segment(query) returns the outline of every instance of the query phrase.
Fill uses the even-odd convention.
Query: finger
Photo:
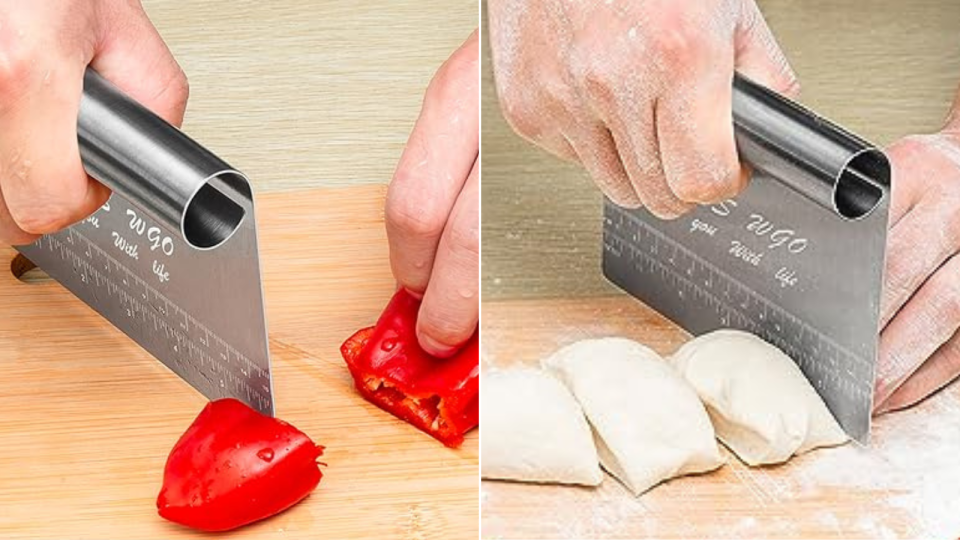
[[[12,245],[16,246],[21,245],[27,245],[35,241],[40,236],[27,233],[22,230],[11,217],[9,211],[3,198],[2,188],[0,188],[0,243]]]
[[[515,133],[525,140],[554,156],[566,161],[574,162],[578,161],[578,154],[566,136],[556,126],[569,123],[567,107],[569,100],[567,95],[539,95],[532,97],[525,94],[521,99],[512,93],[500,92],[499,101],[504,119]]]
[[[609,112],[601,116],[608,125],[621,162],[635,192],[643,207],[659,218],[666,219],[673,219],[689,211],[693,206],[685,203],[675,196],[668,185],[662,166],[656,135],[656,129],[653,114],[654,102],[649,103],[649,109],[639,109],[636,104],[621,102],[615,107],[619,110]]]
[[[107,199],[108,190],[88,178],[81,164],[76,129],[85,63],[94,53],[94,44],[85,36],[97,31],[95,23],[84,20],[87,24],[61,22],[56,30],[30,28],[30,23],[24,21],[13,43],[7,43],[0,59],[0,145],[0,184],[6,209],[4,223],[15,241],[27,239],[29,235],[46,234],[63,228],[93,212]]]
[[[579,156],[570,140],[561,133],[557,132],[534,139],[529,139],[535,144],[556,157],[569,162],[579,163]]]
[[[688,203],[709,204],[733,198],[747,186],[747,172],[740,164],[734,137],[732,111],[732,85],[733,63],[732,56],[721,55],[715,58],[692,59],[688,69],[685,81],[675,85],[677,89],[664,95],[657,103],[656,118],[660,152],[668,185],[677,198]]]
[[[422,347],[429,353],[444,357],[449,356],[472,336],[477,326],[479,317],[479,304],[478,300],[480,252],[479,179],[478,164],[475,164],[451,214],[440,243],[433,272],[423,299],[418,319],[417,332]]]
[[[385,210],[386,227],[390,249],[391,268],[398,282],[413,293],[422,294],[427,288],[439,242],[449,215],[477,158],[479,145],[478,47],[476,32],[440,69],[428,87],[420,116],[416,123],[388,191]]]
[[[881,298],[881,309],[880,328],[884,328],[929,276],[960,248],[960,213],[955,210],[951,199],[935,197],[921,203],[895,225],[889,234],[886,259],[885,282]]]
[[[799,82],[755,2],[750,0],[740,3],[743,7],[734,34],[736,67],[739,72],[756,82],[788,97],[795,98],[799,96],[800,88]]]
[[[889,147],[886,152],[891,166],[891,179],[892,195],[888,221],[890,229],[894,228],[913,208],[923,197],[929,188],[926,182],[906,181],[897,183],[896,178],[905,178],[907,174],[916,177],[934,177],[936,164],[930,162],[930,146],[928,142],[929,136],[918,135],[904,138]]]
[[[112,2],[103,7],[106,30],[98,45],[97,55],[90,64],[92,68],[132,98],[174,126],[181,127],[189,95],[189,87],[187,78],[160,35],[137,2]]]
[[[960,375],[960,336],[955,334],[951,339],[944,344],[909,377],[893,394],[876,408],[877,414],[910,407],[944,387]]]
[[[689,210],[692,206],[681,201],[670,190],[663,171],[657,139],[655,113],[656,101],[667,83],[659,67],[662,62],[650,60],[643,73],[637,73],[634,65],[626,59],[636,55],[636,51],[629,47],[608,59],[573,55],[570,60],[572,72],[576,74],[571,85],[584,105],[580,117],[594,118],[594,122],[606,128],[613,142],[613,148],[640,204],[657,217],[668,219],[676,218]],[[659,48],[668,48],[672,41],[647,50],[646,55],[660,55]]]
[[[925,282],[911,299],[891,320],[880,335],[874,404],[881,404],[928,358],[943,344],[951,338],[960,326],[960,287],[955,276],[960,275],[960,257],[953,256]]]
[[[625,208],[636,208],[642,205],[637,196],[616,151],[615,143],[609,130],[601,124],[594,122],[584,121],[578,123],[579,128],[576,137],[570,137],[571,145],[579,160],[603,193],[615,203]]]

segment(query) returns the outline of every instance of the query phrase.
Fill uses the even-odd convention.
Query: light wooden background
[[[815,110],[880,145],[886,145],[907,134],[932,131],[940,127],[960,78],[960,3],[955,0],[866,0],[760,0],[761,7],[798,75],[802,85],[802,101]],[[497,105],[489,59],[489,46],[483,49],[482,151],[483,183],[483,267],[482,288],[484,299],[495,299],[616,294],[600,275],[600,193],[581,169],[564,163],[518,139],[504,122]]]
[[[144,0],[144,6],[191,80],[191,95],[184,130],[248,175],[260,194],[261,244],[278,398],[284,417],[328,446],[328,470],[320,490],[300,505],[275,518],[231,534],[244,538],[467,538],[476,536],[477,435],[474,431],[461,451],[453,452],[361,400],[352,390],[336,346],[357,327],[373,322],[393,288],[382,224],[383,187],[354,185],[388,183],[420,107],[422,95],[434,71],[478,25],[477,0],[335,2],[327,0]],[[201,537],[155,517],[154,499],[164,458],[172,443],[202,406],[202,398],[56,285],[47,282],[30,294],[18,289],[0,311],[0,358],[7,374],[0,437],[7,459],[0,459],[0,538],[152,538]],[[39,317],[22,329],[10,315],[17,302]],[[351,189],[269,194],[264,192],[348,185]],[[46,349],[50,364],[32,352]],[[328,286],[334,294],[310,292]],[[18,287],[7,274],[3,284]],[[290,340],[295,333],[308,341]],[[44,311],[51,300],[59,305]]]
[[[188,76],[192,89],[184,130],[249,176],[259,191],[388,182],[419,111],[422,95],[433,73],[478,25],[478,0],[383,0],[352,2],[322,0],[143,0],[144,6]]]

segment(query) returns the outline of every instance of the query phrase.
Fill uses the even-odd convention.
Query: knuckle
[[[0,49],[0,109],[23,94],[29,84],[33,68],[33,55],[27,45],[14,39],[13,43]]]
[[[568,63],[569,77],[579,86],[578,90],[585,100],[602,109],[613,109],[617,103],[618,92],[635,83],[636,66],[631,63],[634,57],[632,50],[618,48],[613,55],[610,50],[608,31],[605,33],[595,32],[581,38],[571,52]]]
[[[574,110],[574,97],[570,87],[565,81],[555,79],[551,79],[544,82],[542,86],[542,98],[547,106],[551,109],[559,112],[570,113]]]
[[[949,249],[954,250],[960,243],[960,233],[956,232],[960,230],[960,195],[956,194],[952,192],[942,194],[941,204],[945,205],[947,209],[946,212],[949,216],[948,220],[949,226],[944,229],[949,229],[949,232],[946,231],[950,238]]]
[[[541,132],[539,116],[533,112],[534,107],[533,100],[528,99],[522,92],[512,88],[501,90],[499,99],[501,111],[504,118],[514,131],[520,135],[529,139],[535,139]]]
[[[451,237],[450,240],[454,250],[458,251],[460,255],[468,259],[469,263],[472,264],[479,260],[480,252],[480,238],[479,223],[475,222],[472,222],[462,225],[453,226],[449,233]]]
[[[930,317],[931,321],[953,322],[960,321],[960,281],[952,276],[943,275],[943,272],[939,272],[932,277],[934,285],[941,293],[933,296]]]
[[[176,66],[174,70],[164,81],[158,89],[155,98],[165,105],[165,107],[176,110],[184,110],[189,99],[190,91],[189,81],[183,70]]]
[[[404,237],[422,238],[439,236],[443,231],[447,217],[436,205],[432,205],[428,202],[422,201],[420,197],[398,196],[389,197],[385,210],[385,218],[389,227]]]
[[[650,33],[647,37],[648,43],[658,57],[666,61],[668,65],[683,65],[700,55],[704,44],[703,31],[690,24],[680,17],[676,17],[657,31]]]
[[[500,95],[500,105],[504,117],[514,131],[531,141],[538,144],[555,130],[555,126],[564,119],[571,117],[576,109],[575,97],[570,85],[560,78],[552,75],[538,76],[532,84],[520,85],[511,85],[507,88],[503,88]]]
[[[892,309],[899,306],[911,293],[911,283],[910,279],[913,269],[913,265],[902,262],[911,260],[908,258],[899,256],[891,249],[889,252],[883,294],[882,292],[883,305],[888,309]]]
[[[578,68],[578,74],[584,94],[590,101],[600,104],[612,104],[615,100],[615,84],[619,80],[614,71],[611,60],[600,58],[595,58],[584,62],[582,68]]]
[[[960,281],[951,275],[949,278],[943,278],[946,282],[944,286],[945,292],[943,301],[945,314],[949,321],[960,321]]]
[[[739,173],[739,167],[734,165],[725,165],[715,169],[697,168],[691,168],[681,171],[670,180],[671,189],[678,199],[686,202],[704,204],[712,204],[736,196],[744,187],[745,176]]]
[[[170,83],[172,95],[179,104],[185,105],[189,99],[190,93],[190,85],[188,77],[183,70],[179,70]]]
[[[456,53],[441,66],[430,83],[426,95],[428,100],[435,100],[445,103],[453,103],[463,100],[464,96],[472,95],[476,90],[478,75],[478,59],[461,50]]]

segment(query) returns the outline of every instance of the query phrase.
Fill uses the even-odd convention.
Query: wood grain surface
[[[748,469],[724,448],[727,464],[716,472],[671,480],[636,498],[607,474],[599,488],[536,485],[484,480],[481,487],[481,537],[493,539],[586,538],[827,538],[876,539],[880,538],[953,539],[960,535],[960,428],[960,385],[955,384],[911,410],[884,416],[875,421],[869,446],[850,444],[839,448],[818,450],[795,458],[783,465]],[[520,364],[532,364],[562,346],[585,338],[623,336],[635,339],[666,355],[675,351],[689,336],[660,315],[630,297],[612,297],[484,301],[482,326],[484,369],[498,369]]]
[[[758,0],[802,84],[802,103],[882,146],[908,134],[933,131],[941,126],[960,79],[960,3],[953,0],[919,0],[908,2],[893,0]],[[482,290],[485,299],[610,294],[599,273],[600,237],[600,194],[582,169],[562,162],[517,138],[502,119],[496,99],[488,44],[483,48],[482,151],[483,183],[483,265]]]
[[[338,351],[339,344],[356,329],[374,322],[394,290],[382,220],[383,185],[264,194],[257,202],[277,413],[327,448],[324,461],[330,464],[318,489],[303,502],[279,516],[231,533],[230,538],[270,538],[469,539],[478,535],[478,435],[474,430],[460,450],[452,450],[359,398]],[[160,539],[205,537],[158,518],[155,505],[166,457],[174,443],[205,404],[204,398],[55,282],[22,283],[8,270],[14,251],[0,247],[0,367],[3,371],[0,385],[0,539]]]
[[[388,182],[419,112],[424,90],[436,70],[479,24],[477,0],[380,0],[355,3],[318,0],[143,0],[144,6],[191,81],[191,93],[184,129],[234,166],[248,174],[258,191]]]

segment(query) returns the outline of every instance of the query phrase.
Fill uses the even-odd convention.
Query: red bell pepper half
[[[369,401],[431,435],[449,447],[457,447],[462,443],[464,434],[478,425],[479,411],[479,353],[477,332],[451,359],[434,357],[420,348],[416,335],[416,324],[420,301],[401,288],[386,307],[375,326],[361,329],[343,343],[341,352],[354,379],[357,390]]]
[[[226,531],[269,517],[285,510],[306,497],[318,484],[322,476],[317,461],[324,448],[315,444],[302,432],[285,422],[261,414],[236,399],[222,399],[208,404],[174,446],[166,462],[163,485],[157,500],[158,513],[168,520],[203,531]]]

